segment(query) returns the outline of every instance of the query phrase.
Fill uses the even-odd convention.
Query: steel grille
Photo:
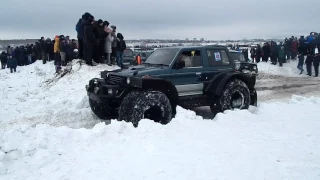
[[[115,84],[116,85],[124,83],[123,82],[123,77],[114,75],[110,75],[109,78],[108,82],[111,84]]]

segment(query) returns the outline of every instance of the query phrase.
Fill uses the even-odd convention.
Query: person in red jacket
[[[292,42],[291,51],[291,59],[296,59],[297,54],[298,50],[298,42],[297,38],[294,38]]]

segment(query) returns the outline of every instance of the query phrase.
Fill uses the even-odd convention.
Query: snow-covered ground
[[[287,63],[284,63],[282,67],[281,67],[278,65],[271,65],[271,61],[267,62],[262,62],[258,63],[258,66],[259,72],[273,75],[277,75],[289,77],[307,77],[306,65],[303,66],[304,71],[303,74],[300,75],[300,71],[297,67],[298,63],[298,60],[287,60]],[[314,77],[314,69],[312,66],[312,72]]]
[[[126,179],[233,179],[270,179],[307,180],[320,179],[320,114],[320,99],[315,92],[320,90],[315,84],[319,83],[319,78],[309,77],[302,75],[295,77],[294,66],[287,63],[282,68],[265,63],[259,63],[259,69],[264,75],[257,84],[259,98],[276,92],[278,100],[273,98],[273,102],[266,102],[267,98],[261,100],[257,108],[252,107],[248,110],[229,111],[219,114],[213,119],[205,118],[197,115],[194,111],[178,108],[177,116],[168,125],[164,126],[148,120],[142,120],[137,129],[129,123],[114,121],[108,125],[101,123],[91,112],[84,87],[92,77],[99,77],[99,71],[117,67],[110,67],[106,65],[91,67],[74,63],[71,73],[60,79],[54,78],[54,68],[52,62],[44,65],[40,61],[28,66],[18,68],[18,73],[10,74],[8,69],[0,71],[0,179],[10,180],[15,179]],[[310,86],[308,98],[291,94],[301,94],[302,89],[298,86],[293,86],[294,92],[290,91],[290,85],[300,84]],[[283,84],[289,84],[287,90],[281,90]],[[291,96],[285,102],[282,96]],[[273,76],[267,73],[284,76]]]

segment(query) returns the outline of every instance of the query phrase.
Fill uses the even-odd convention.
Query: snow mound
[[[100,121],[94,118],[91,114],[85,91],[85,86],[89,80],[95,77],[100,77],[100,71],[107,70],[117,69],[117,66],[100,65],[93,67],[85,65],[80,65],[79,60],[74,60],[68,68],[67,72],[63,77],[55,75],[55,69],[52,61],[45,64],[39,61],[27,66],[17,68],[17,73],[10,73],[9,69],[0,70],[0,115],[0,130],[6,128],[10,128],[13,124],[18,123],[31,124],[35,125],[41,123],[57,126],[67,126],[75,128],[84,127],[92,127]]]
[[[288,179],[292,180],[309,179],[319,179],[320,167],[320,110],[320,99],[315,97],[307,98],[294,95],[288,103],[261,103],[260,107],[247,110],[230,111],[218,114],[214,120],[204,120],[193,112],[178,107],[177,116],[169,124],[164,126],[149,120],[141,120],[139,128],[135,128],[129,123],[115,121],[107,126],[102,123],[97,124],[91,129],[74,129],[66,127],[55,127],[43,124],[39,124],[34,127],[27,125],[16,125],[12,128],[0,134],[0,179],[81,179],[177,179],[228,179],[232,180],[265,179]]]
[[[272,65],[270,61],[266,62],[261,62],[257,63],[258,67],[259,73],[263,73],[267,74],[283,76],[290,77],[307,77],[306,67],[304,64],[304,70],[303,74],[300,75],[300,71],[297,67],[298,63],[298,60],[287,60],[287,63],[283,63],[283,66],[281,67],[278,65]],[[313,71],[313,76],[314,74],[314,69]],[[313,67],[312,68],[313,70]]]

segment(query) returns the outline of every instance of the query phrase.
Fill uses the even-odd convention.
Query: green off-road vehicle
[[[141,119],[150,119],[163,124],[169,123],[176,113],[176,107],[179,106],[190,109],[195,107],[206,106],[210,106],[211,110],[214,114],[229,109],[248,109],[250,105],[257,105],[257,94],[255,88],[256,78],[258,71],[256,64],[233,60],[228,49],[223,46],[197,46],[195,47],[177,47],[163,48],[155,50],[145,62],[138,66],[133,66],[128,69],[111,71],[101,71],[101,78],[93,78],[86,87],[90,105],[92,110],[95,115],[102,119],[110,119],[114,118],[131,122],[136,128]]]

